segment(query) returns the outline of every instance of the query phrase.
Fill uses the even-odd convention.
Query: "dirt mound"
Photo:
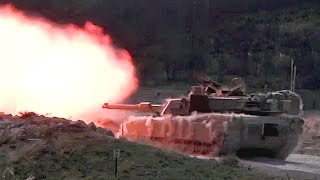
[[[4,114],[0,116],[0,145],[6,143],[18,141],[24,141],[37,138],[42,139],[50,136],[54,133],[73,132],[85,132],[96,131],[103,132],[113,137],[113,133],[104,129],[96,127],[94,123],[87,124],[83,121],[79,120],[77,121],[73,121],[61,118],[53,117],[47,117],[35,114],[35,113],[30,112],[20,114],[19,116],[6,115]]]

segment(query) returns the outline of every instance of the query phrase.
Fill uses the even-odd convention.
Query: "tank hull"
[[[277,116],[258,116],[239,114],[202,113],[204,114],[193,114],[189,116],[173,116],[169,115],[158,117],[147,116],[131,117],[123,123],[119,132],[118,136],[130,140],[177,151],[181,153],[196,155],[204,155],[214,157],[224,155],[235,154],[247,156],[269,156],[277,158],[284,159],[293,151],[299,141],[299,137],[302,132],[303,120],[295,116],[289,116],[285,115]]]

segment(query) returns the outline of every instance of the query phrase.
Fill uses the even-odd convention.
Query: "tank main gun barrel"
[[[163,108],[163,105],[158,105],[152,104],[148,102],[141,102],[143,103],[135,104],[111,104],[107,103],[103,104],[102,108],[111,109],[131,110],[145,111],[150,112],[161,112]]]

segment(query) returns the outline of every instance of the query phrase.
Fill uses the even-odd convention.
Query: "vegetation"
[[[23,1],[17,0],[4,0],[3,3],[12,3],[18,7],[34,15],[41,15],[60,23],[73,23],[81,25],[86,21],[91,21],[105,29],[114,39],[116,45],[128,49],[133,56],[139,78],[142,84],[162,85],[174,81],[188,82],[193,80],[195,75],[199,72],[206,73],[220,81],[227,81],[230,77],[239,75],[245,78],[250,89],[261,89],[267,85],[270,89],[289,88],[291,59],[297,66],[297,89],[305,89],[301,91],[308,109],[320,108],[318,93],[317,91],[320,87],[320,77],[318,73],[318,67],[320,63],[320,5],[316,0],[265,0],[261,1],[243,0],[165,0],[158,1],[144,0],[129,1],[125,0],[36,0]]]
[[[53,132],[49,135],[27,141],[11,140],[5,143],[0,143],[0,174],[3,179],[85,179],[116,179],[114,175],[114,167],[113,150],[119,148],[121,152],[118,171],[120,179],[173,179],[239,179],[271,179],[271,178],[239,166],[235,157],[229,157],[224,161],[220,162],[212,160],[201,160],[180,155],[173,152],[163,152],[162,150],[121,140],[117,140],[109,136],[92,131],[88,132]]]

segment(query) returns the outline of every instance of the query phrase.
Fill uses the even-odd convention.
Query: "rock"
[[[0,121],[0,128],[5,128],[11,125],[12,123],[14,123],[7,120],[3,120],[5,121]]]
[[[80,120],[76,121],[72,121],[69,123],[64,122],[60,122],[60,123],[56,125],[52,125],[51,128],[52,129],[56,130],[54,131],[67,132],[83,132],[90,131],[90,130],[89,126],[83,121]]]
[[[37,179],[33,176],[29,176],[29,177],[24,180],[33,180]]]
[[[84,128],[88,128],[88,126],[84,121],[80,120],[73,122],[70,123],[71,126]]]
[[[113,132],[100,127],[98,127],[96,131],[102,134],[108,135],[112,137],[116,137],[115,136]]]
[[[27,121],[32,125],[37,125],[46,124],[47,122],[45,117],[37,116],[35,116],[31,118],[26,120]]]
[[[62,123],[62,122],[56,125],[54,124],[51,124],[49,129],[52,129],[52,131],[67,132],[69,132],[67,131],[71,128],[69,128],[70,124],[68,123]]]
[[[93,123],[95,122],[92,122],[88,124],[89,128],[94,131],[96,131],[97,128],[95,124]]]
[[[63,123],[69,123],[73,121],[69,120],[63,118],[53,117],[54,118],[49,118],[49,122],[52,123],[56,124]]]
[[[5,179],[11,177],[9,176],[14,176],[14,170],[10,168],[7,168],[2,174],[2,178]]]
[[[18,128],[20,128],[24,126],[25,127],[27,126],[25,125],[29,124],[23,121],[21,122],[13,122],[10,126],[11,129]]]
[[[22,134],[22,133],[25,129],[26,128],[14,127],[16,128],[11,128],[10,130],[11,134],[17,135],[18,136]]]
[[[11,130],[5,129],[4,130],[1,135],[0,138],[0,145],[3,144],[4,144],[10,141],[10,132],[9,131]]]
[[[80,120],[76,121],[74,121],[69,124],[71,125],[75,125],[81,127],[79,126],[86,127],[87,127],[87,125],[84,121]]]

